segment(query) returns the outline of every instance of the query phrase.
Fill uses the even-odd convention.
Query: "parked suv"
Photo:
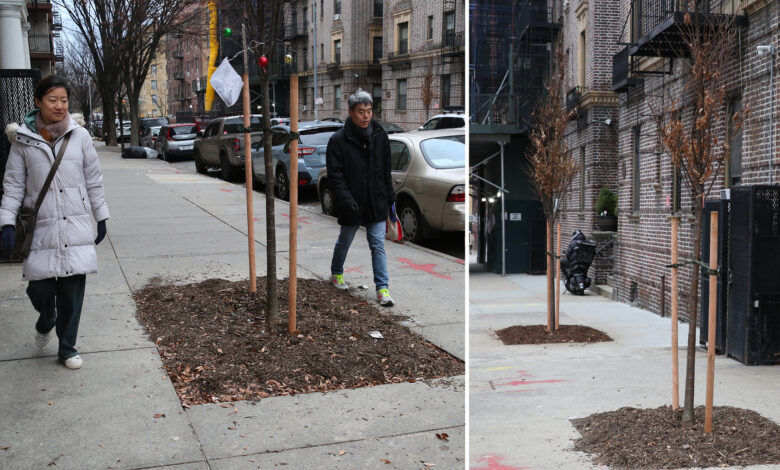
[[[464,114],[452,113],[446,113],[437,115],[431,118],[423,125],[418,128],[419,131],[462,128],[465,129],[466,123]]]
[[[163,117],[159,117],[155,118],[145,118],[139,119],[139,137],[143,137],[147,132],[149,128],[154,127],[160,127],[169,124],[168,118]]]
[[[244,116],[232,116],[230,117],[222,117],[212,120],[204,130],[201,137],[195,141],[194,150],[194,155],[196,170],[200,173],[205,173],[209,167],[219,167],[221,171],[221,177],[227,181],[237,179],[243,174],[244,164]],[[253,147],[260,144],[262,137],[262,131],[251,132],[251,139]],[[262,123],[261,115],[251,115],[250,120],[250,127],[260,127]]]
[[[180,124],[173,124],[162,126],[155,144],[155,148],[159,153],[163,160],[169,161],[175,157],[192,157],[194,154],[194,146],[195,140],[200,130],[196,124],[192,123],[184,123]]]

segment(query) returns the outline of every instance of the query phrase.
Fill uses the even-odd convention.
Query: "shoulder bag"
[[[37,219],[37,215],[66,149],[70,138],[70,132],[64,138],[63,142],[57,154],[51,169],[36,201],[34,208],[22,207],[17,214],[15,229],[15,233],[14,254],[24,260],[28,256],[31,249],[33,235]]]

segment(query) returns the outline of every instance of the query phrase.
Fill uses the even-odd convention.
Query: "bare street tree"
[[[698,13],[699,2],[692,2],[695,10],[684,15],[684,24],[679,27],[685,50],[680,52],[681,56],[688,56],[689,60],[683,60],[682,94],[685,98],[668,98],[668,102],[652,105],[657,130],[674,165],[682,170],[683,178],[692,200],[691,211],[696,218],[692,230],[694,262],[701,263],[701,233],[703,217],[703,204],[728,161],[730,150],[729,139],[721,136],[730,119],[732,128],[741,125],[746,110],[730,116],[727,104],[724,72],[736,58],[737,31],[736,16],[717,22],[703,19]],[[694,383],[696,343],[695,339],[698,314],[698,303],[700,267],[694,263],[688,299],[689,329],[687,353],[683,421],[683,425],[694,425]]]

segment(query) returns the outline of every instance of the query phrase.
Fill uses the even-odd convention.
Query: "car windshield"
[[[341,129],[341,126],[334,126],[330,127],[321,127],[300,131],[301,136],[300,139],[300,144],[303,145],[314,146],[327,145],[328,141],[332,135],[332,134]]]
[[[142,125],[146,127],[162,126],[168,124],[167,119],[163,118],[148,118],[150,119],[146,119],[142,120]]]
[[[232,118],[226,119],[223,127],[223,133],[231,134],[234,133],[241,133],[243,129],[244,125],[243,117],[236,117]],[[258,116],[251,116],[250,121],[250,126],[261,126],[261,118]]]
[[[191,125],[186,126],[181,126],[171,127],[172,135],[179,135],[196,134],[198,130],[197,126]]]
[[[465,136],[461,135],[427,139],[422,141],[420,145],[425,158],[431,166],[438,169],[461,168],[465,166]]]

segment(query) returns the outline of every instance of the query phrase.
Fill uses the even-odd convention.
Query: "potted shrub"
[[[607,187],[602,187],[600,191],[596,207],[596,211],[598,215],[597,220],[597,226],[600,231],[608,231],[617,232],[617,195]]]

